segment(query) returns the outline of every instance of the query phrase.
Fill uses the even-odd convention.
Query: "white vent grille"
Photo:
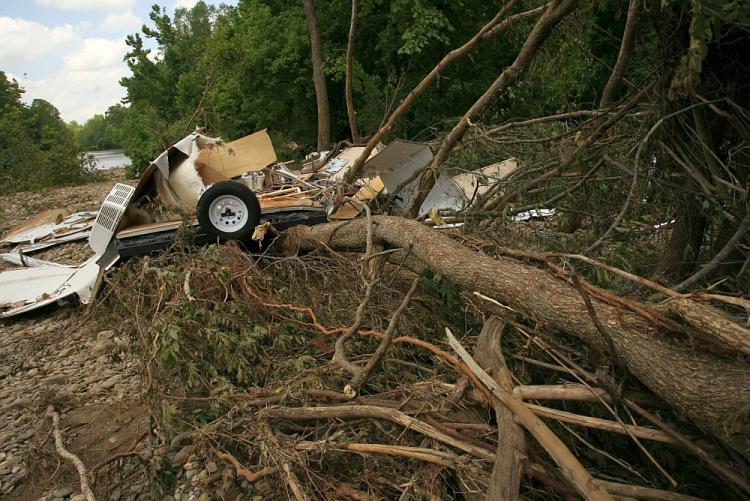
[[[89,246],[99,255],[103,254],[112,238],[122,218],[128,204],[135,190],[133,187],[123,184],[117,183],[107,196],[101,207],[89,239]]]

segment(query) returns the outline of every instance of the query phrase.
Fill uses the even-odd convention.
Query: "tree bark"
[[[621,42],[618,58],[603,91],[600,103],[601,108],[607,107],[612,101],[618,86],[623,78],[629,62],[635,40],[635,32],[639,14],[640,4],[640,0],[631,0],[629,5],[626,23]]]
[[[553,0],[544,12],[530,33],[513,63],[503,71],[500,75],[478,100],[470,108],[454,127],[445,139],[430,166],[423,174],[420,180],[418,189],[412,202],[407,211],[407,216],[416,217],[421,206],[437,179],[437,170],[447,159],[454,146],[462,139],[471,122],[476,121],[485,110],[511,85],[520,80],[532,62],[536,54],[557,24],[567,15],[575,9],[578,0]]]
[[[323,150],[329,146],[330,142],[330,116],[326,82],[323,72],[323,68],[322,45],[320,32],[318,26],[317,15],[313,4],[313,0],[303,0],[303,3],[310,36],[313,77],[315,89],[317,106],[318,122],[318,131],[317,146],[318,150]]]
[[[523,429],[516,423],[512,412],[503,406],[496,403],[494,407],[496,417],[498,433],[498,443],[495,462],[485,498],[488,501],[499,499],[512,501],[519,499],[519,489],[526,459],[526,443]],[[501,341],[505,324],[496,317],[492,316],[486,320],[478,338],[474,358],[482,368],[490,373],[501,389],[513,393],[513,382],[502,354]]]
[[[350,128],[353,143],[358,144],[362,141],[359,132],[357,122],[357,118],[353,100],[352,81],[354,44],[355,44],[357,18],[357,0],[352,0],[352,5],[350,27],[347,46],[345,76],[345,97]]]
[[[637,378],[674,408],[745,455],[750,458],[750,366],[740,361],[693,349],[687,340],[659,330],[654,324],[636,313],[591,298],[599,319],[609,330],[618,357]],[[462,288],[492,297],[545,325],[549,331],[564,332],[602,349],[601,336],[586,311],[581,295],[573,286],[541,269],[507,258],[498,259],[472,251],[450,238],[415,221],[397,217],[375,216],[373,220],[375,241],[385,246],[408,249],[414,258],[435,270]],[[315,247],[314,241],[320,241],[337,250],[361,250],[365,246],[367,227],[365,219],[298,228],[305,248]]]
[[[499,387],[497,383],[484,371],[446,327],[445,331],[449,344],[466,366],[467,374],[478,380],[490,391],[493,399],[504,406],[511,412],[558,466],[566,480],[572,484],[580,495],[587,501],[612,501],[613,499],[603,488],[601,484],[592,477],[566,445],[542,422],[530,411],[529,407],[516,398],[509,392]]]
[[[392,131],[397,121],[425,90],[437,79],[441,72],[447,69],[454,61],[467,54],[476,48],[483,42],[493,38],[503,31],[517,24],[523,20],[542,13],[543,7],[538,8],[512,16],[502,22],[499,21],[516,0],[509,0],[500,10],[493,19],[489,22],[461,47],[454,49],[444,56],[441,60],[399,104],[397,108],[388,118],[386,122],[371,138],[360,156],[346,174],[345,183],[350,184],[360,177],[364,164],[374,149],[381,141],[384,136]]]
[[[707,222],[699,202],[691,192],[683,196],[683,206],[676,211],[675,221],[666,247],[656,271],[656,275],[664,277],[673,275],[681,278],[695,270],[704,238],[706,224]]]

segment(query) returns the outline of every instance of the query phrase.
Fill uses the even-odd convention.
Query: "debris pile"
[[[418,186],[415,178],[432,160],[431,150],[426,144],[400,140],[375,148],[363,166],[363,177],[350,186],[341,182],[364,150],[365,146],[354,146],[313,155],[300,165],[295,162],[279,162],[268,132],[262,130],[229,143],[194,132],[168,148],[149,164],[135,187],[117,183],[107,196],[98,212],[85,211],[71,214],[65,209],[49,209],[19,224],[5,233],[0,243],[13,249],[0,255],[4,261],[22,267],[0,274],[0,316],[9,317],[75,296],[85,305],[97,294],[100,277],[120,260],[165,249],[172,245],[178,229],[185,223],[199,233],[198,243],[232,239],[262,241],[272,233],[295,225],[352,219],[359,216],[365,206],[385,197],[398,209],[407,207],[415,197]],[[518,167],[517,161],[512,159],[451,177],[442,175],[424,201],[420,215],[430,225],[445,229],[460,226],[456,214],[469,208],[477,198],[497,189],[498,181],[513,173]],[[36,259],[31,254],[56,246],[87,239],[95,255],[74,265]]]
[[[671,405],[622,371],[621,365],[603,365],[602,347],[584,344],[540,322],[531,323],[525,313],[492,297],[456,285],[428,267],[416,272],[411,260],[420,256],[377,246],[377,236],[367,237],[364,254],[335,251],[337,240],[306,241],[304,232],[287,231],[283,249],[309,249],[308,253],[291,258],[271,253],[254,260],[235,245],[213,246],[197,253],[178,246],[173,252],[140,262],[129,262],[117,273],[105,303],[116,319],[147,318],[154,322],[129,322],[133,344],[144,367],[144,382],[152,413],[161,423],[158,447],[177,470],[174,496],[219,498],[259,496],[284,499],[471,498],[488,494],[495,500],[518,489],[529,498],[576,494],[591,499],[630,498],[689,500],[718,488],[740,493],[749,488],[741,476],[742,461],[698,429],[682,422],[679,431],[666,423],[678,421]],[[449,233],[452,239],[477,244],[461,235]],[[483,242],[500,253],[498,244]]]
[[[98,317],[122,331],[139,362],[153,427],[148,441],[92,474],[80,470],[82,483],[116,473],[118,465],[141,464],[156,486],[180,498],[231,498],[242,497],[351,499],[428,497],[509,499],[563,494],[591,499],[631,498],[688,500],[721,486],[743,498],[750,490],[743,474],[750,451],[747,401],[726,396],[725,387],[750,395],[750,371],[742,358],[750,353],[750,331],[728,312],[750,307],[745,299],[712,294],[688,296],[585,256],[512,250],[472,233],[467,210],[484,207],[492,199],[504,199],[505,181],[519,169],[513,158],[469,172],[442,173],[425,194],[416,180],[433,159],[428,145],[400,140],[374,148],[353,185],[343,183],[366,149],[357,145],[312,156],[302,163],[279,162],[265,130],[230,143],[193,132],[150,163],[136,187],[117,183],[96,214],[50,212],[17,227],[3,238],[16,249],[0,257],[22,268],[1,274],[0,315],[11,316],[75,295],[84,303],[93,299]],[[94,256],[79,265],[65,265],[30,256],[39,246],[86,233]],[[637,297],[618,296],[584,280],[594,270],[605,270],[639,289]],[[554,216],[556,210],[528,205],[509,219],[516,223]],[[379,214],[385,206],[396,212],[419,205],[416,220]],[[647,293],[666,298],[661,305],[639,302]],[[194,244],[227,243],[198,249]]]

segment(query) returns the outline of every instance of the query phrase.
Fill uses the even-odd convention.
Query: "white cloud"
[[[37,98],[45,99],[57,107],[63,119],[67,121],[75,120],[82,123],[97,113],[103,113],[109,106],[117,103],[125,94],[125,90],[118,83],[121,78],[127,75],[129,71],[125,66],[92,70],[80,71],[71,71],[64,69],[45,78],[37,79],[15,77],[26,91],[24,98],[28,103]]]
[[[0,16],[0,65],[4,66],[10,64],[27,63],[35,61],[42,57],[62,50],[66,44],[74,43],[77,37],[72,26],[67,25],[51,28],[39,23],[19,18],[12,18]]]
[[[120,11],[135,6],[135,0],[35,0],[36,3],[43,6],[64,10],[87,10],[110,11]]]
[[[47,100],[60,110],[60,114],[65,121],[75,120],[81,124],[98,113],[104,113],[108,107],[116,103],[125,96],[125,91],[117,82],[128,73],[127,67],[122,68],[110,68],[93,71],[62,71],[47,78],[37,80],[31,79],[19,79],[19,83],[26,89],[25,99],[29,101],[38,98]]]
[[[174,0],[174,8],[178,8],[181,7],[185,8],[190,9],[196,5],[198,1],[199,0]]]
[[[71,71],[88,71],[123,66],[123,58],[127,51],[127,47],[124,40],[120,39],[86,38],[76,51],[64,56],[64,70]]]
[[[67,46],[69,52],[62,57],[62,64],[44,76],[19,77],[12,74],[26,90],[24,100],[29,102],[37,98],[45,99],[57,107],[64,120],[83,122],[95,114],[104,112],[109,106],[118,102],[125,94],[125,89],[119,85],[119,80],[130,72],[123,60],[127,47],[123,39],[87,38],[74,38],[72,43]]]
[[[120,32],[138,30],[143,24],[142,20],[134,14],[132,10],[127,10],[122,12],[109,14],[104,19],[100,25],[100,27],[107,30]]]

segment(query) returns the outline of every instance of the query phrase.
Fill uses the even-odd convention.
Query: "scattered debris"
[[[298,173],[293,170],[293,162],[279,162],[267,131],[262,130],[228,143],[195,131],[167,149],[147,166],[136,187],[117,182],[97,212],[78,212],[70,215],[65,209],[47,210],[9,230],[0,243],[17,246],[2,259],[32,269],[14,270],[0,274],[0,286],[9,291],[0,296],[1,316],[13,316],[75,295],[85,304],[95,292],[98,276],[122,259],[166,249],[174,242],[178,229],[185,223],[196,232],[196,243],[235,239],[262,242],[270,233],[301,224],[311,225],[333,220],[347,220],[359,216],[364,204],[371,204],[378,196],[391,196],[396,207],[407,207],[414,196],[417,181],[409,179],[429,164],[433,156],[427,144],[400,140],[375,148],[364,166],[364,177],[353,187],[343,186],[340,182],[365,148],[360,146],[346,147],[339,153],[323,152],[310,156]],[[467,208],[492,185],[517,169],[518,161],[510,159],[473,172],[441,176],[422,205],[422,215],[431,215],[427,222],[438,228],[456,227],[462,224],[440,216],[440,210],[459,212]],[[30,260],[26,255],[52,246],[87,238],[95,256],[75,268],[61,267],[55,263]],[[333,212],[337,198],[345,199],[343,205]]]
[[[8,230],[0,242],[7,245],[18,244],[14,252],[31,252],[59,244],[88,238],[90,229],[97,214],[96,212],[79,212],[71,214],[62,209],[53,209],[41,213]]]

